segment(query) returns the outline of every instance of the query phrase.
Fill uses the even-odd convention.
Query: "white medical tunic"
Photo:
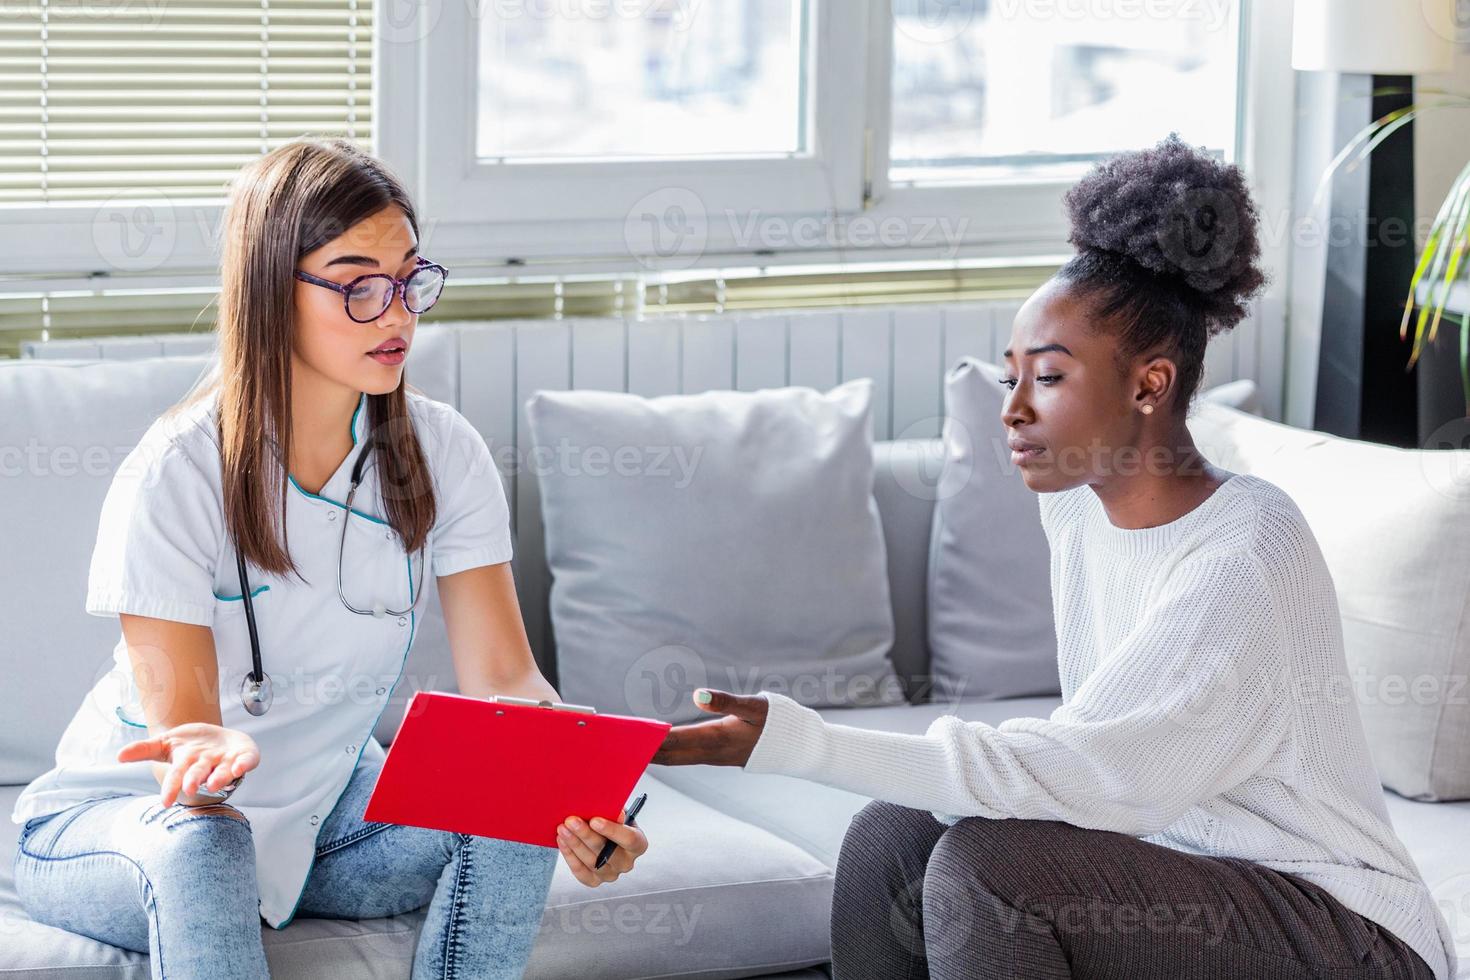
[[[260,718],[245,712],[239,690],[252,662],[233,546],[224,531],[220,452],[215,427],[217,396],[211,395],[177,414],[157,419],[115,475],[103,506],[90,571],[86,610],[99,616],[126,613],[212,627],[216,650],[222,725],[248,733],[260,748],[260,762],[228,800],[250,820],[256,852],[261,916],[277,930],[292,920],[311,865],[319,832],[361,758],[380,760],[386,752],[371,734],[405,665],[422,605],[408,616],[364,616],[347,611],[337,597],[338,542],[343,521],[347,522],[342,589],[356,608],[404,608],[424,571],[385,522],[375,451],[348,514],[344,507],[352,467],[367,443],[367,396],[363,395],[350,423],[354,447],[317,495],[290,480],[285,515],[288,548],[305,579],[269,575],[252,566],[249,577],[264,670],[273,681],[274,703]],[[448,405],[409,391],[406,401],[436,488],[437,515],[424,557],[438,576],[510,560],[512,545],[505,494],[485,441],[466,419]],[[149,762],[118,763],[115,755],[123,745],[149,737],[127,648],[119,639],[110,671],[97,681],[62,735],[53,769],[33,780],[17,800],[11,819],[15,824],[93,798],[118,794],[156,796],[160,790]]]

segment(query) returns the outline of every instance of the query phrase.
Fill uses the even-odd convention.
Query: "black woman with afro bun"
[[[1013,462],[1037,497],[1048,544],[1062,702],[1047,718],[1008,718],[997,726],[962,719],[963,702],[915,734],[838,725],[783,694],[696,690],[694,702],[716,717],[672,729],[654,762],[726,765],[808,779],[872,798],[846,830],[836,868],[831,923],[833,980],[1093,980],[1451,979],[1457,971],[1453,935],[1389,818],[1348,677],[1336,593],[1318,544],[1293,500],[1266,479],[1222,470],[1201,455],[1185,424],[1210,338],[1239,324],[1263,284],[1255,207],[1242,172],[1172,137],[1151,148],[1119,155],[1082,179],[1066,197],[1077,254],[1018,311],[1004,356],[1002,417]]]

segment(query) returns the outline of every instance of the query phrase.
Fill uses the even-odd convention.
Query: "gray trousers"
[[[1434,980],[1424,960],[1388,930],[1348,909],[1317,885],[1244,859],[1192,855],[1121,833],[1080,828],[1060,821],[967,818],[950,827],[922,811],[874,801],[856,815],[840,850],[831,920],[834,980],[1011,980],[1063,980],[1074,977],[1090,980],[1262,980],[1330,977],[1334,980]]]

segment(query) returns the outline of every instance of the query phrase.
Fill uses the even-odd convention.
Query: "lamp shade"
[[[1452,65],[1456,27],[1454,0],[1295,0],[1292,66],[1297,69],[1365,74],[1406,75],[1448,71]]]

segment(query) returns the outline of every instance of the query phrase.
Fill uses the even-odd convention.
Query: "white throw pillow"
[[[1211,460],[1228,469],[1262,476],[1288,493],[1301,509],[1319,542],[1333,577],[1343,620],[1347,664],[1371,750],[1384,785],[1409,798],[1442,801],[1470,798],[1470,541],[1470,450],[1406,450],[1282,425],[1218,405],[1201,405],[1189,425],[1197,443]]]
[[[776,689],[812,706],[902,703],[902,689],[888,657],[894,634],[882,528],[873,495],[874,466],[870,419],[871,380],[858,378],[824,393],[800,387],[654,397],[599,391],[539,391],[526,404],[537,455],[560,693],[567,701],[596,705],[600,710],[680,721],[706,717],[690,700],[700,685],[744,693]]]

